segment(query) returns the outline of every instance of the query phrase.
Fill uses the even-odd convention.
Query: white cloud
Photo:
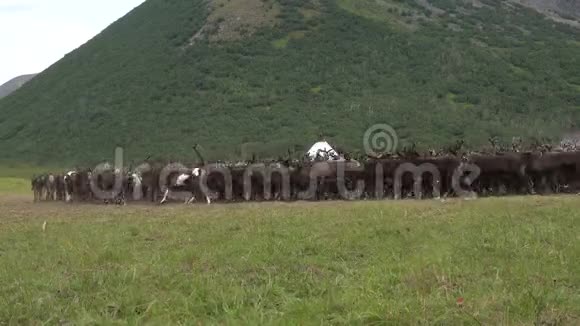
[[[145,0],[101,0],[97,1],[81,0],[0,0],[0,41],[2,45],[0,52],[0,84],[19,75],[42,71],[61,58],[93,37],[113,22],[143,2]]]

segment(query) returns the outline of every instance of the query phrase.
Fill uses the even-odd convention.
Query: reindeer
[[[205,161],[198,149],[198,145],[197,144],[192,147],[201,162],[201,167],[196,167],[190,170],[178,169],[180,170],[169,171],[166,180],[161,180],[166,182],[164,194],[163,198],[160,203],[161,204],[167,203],[172,192],[181,192],[191,194],[191,196],[184,202],[187,204],[191,204],[196,200],[196,196],[204,196],[208,205],[212,203],[206,189],[202,186],[202,182],[207,181],[207,174]]]

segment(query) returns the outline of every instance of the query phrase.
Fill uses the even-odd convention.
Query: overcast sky
[[[0,0],[0,85],[14,77],[25,74],[41,72],[70,52],[86,42],[116,20],[143,2],[145,0]]]

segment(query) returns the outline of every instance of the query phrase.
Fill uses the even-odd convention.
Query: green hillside
[[[139,160],[148,155],[177,158],[191,157],[191,144],[200,143],[208,157],[233,158],[252,151],[264,157],[309,145],[322,134],[346,149],[361,149],[364,130],[374,123],[390,123],[404,142],[416,141],[421,146],[449,143],[461,138],[473,145],[484,143],[488,137],[558,137],[563,131],[580,128],[580,30],[570,25],[556,23],[537,12],[503,0],[302,0],[149,0],[87,43],[74,51],[13,94],[0,101],[0,148],[3,160],[35,163],[92,161],[112,157],[115,145],[124,146],[129,158]]]

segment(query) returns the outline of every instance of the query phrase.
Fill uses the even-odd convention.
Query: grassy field
[[[31,192],[31,184],[29,180],[24,178],[6,177],[0,177],[0,194],[4,193],[19,194],[25,194]]]
[[[64,171],[65,169],[61,168],[49,167],[31,166],[21,165],[14,165],[0,164],[0,178],[20,178],[30,180],[31,175],[35,175],[51,172],[55,173]]]
[[[126,207],[88,205],[32,204],[30,195],[0,193],[0,324],[138,324],[142,323],[161,324],[397,324],[513,324],[578,325],[580,321],[580,197],[520,197],[471,201],[433,201],[234,204],[209,206],[165,206],[130,205]]]
[[[21,195],[31,193],[31,176],[38,175],[49,172],[54,172],[65,171],[61,168],[18,165],[12,165],[0,164],[0,195],[5,194],[19,194]]]

